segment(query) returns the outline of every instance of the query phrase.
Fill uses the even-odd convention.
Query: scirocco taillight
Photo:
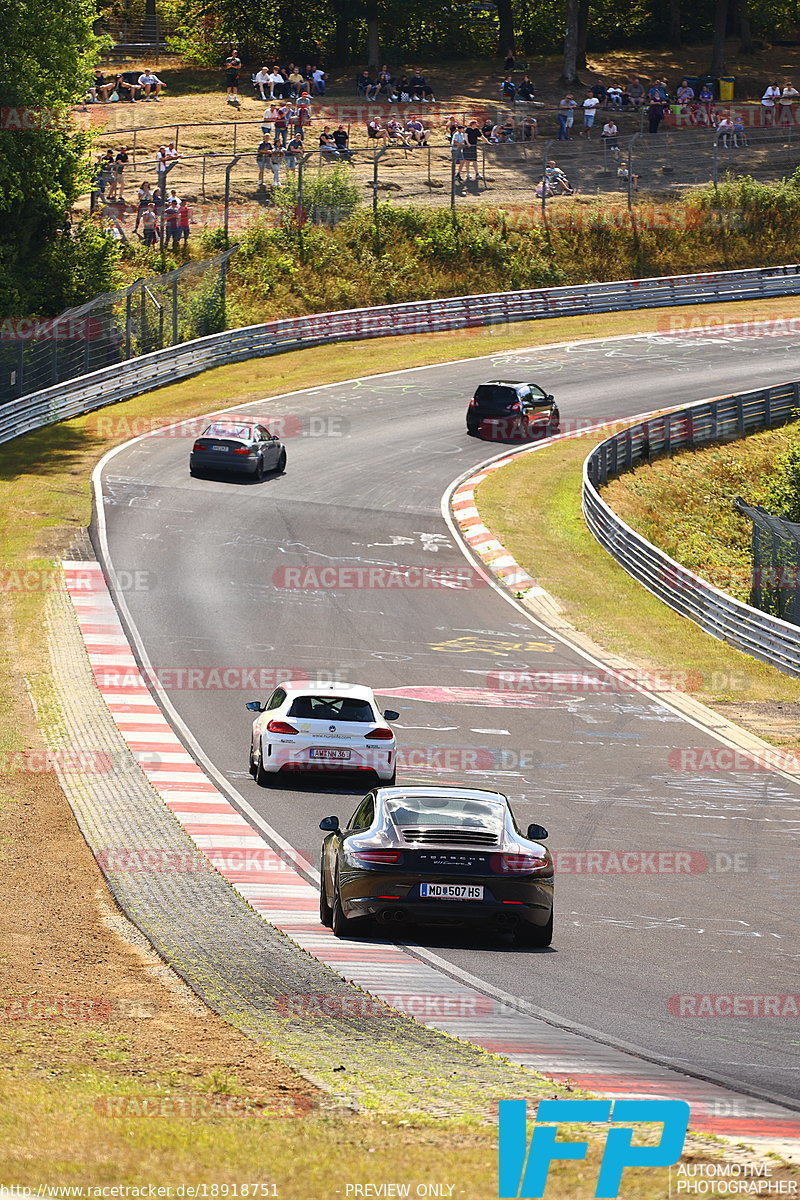
[[[297,734],[298,730],[286,722],[274,719],[267,723],[266,730],[271,733],[282,734]]]
[[[391,729],[387,727],[379,727],[364,736],[369,740],[391,740],[394,736]]]
[[[548,865],[548,859],[540,856],[524,854],[496,854],[490,856],[490,868],[494,873],[506,875],[517,875],[528,874],[540,870]]]

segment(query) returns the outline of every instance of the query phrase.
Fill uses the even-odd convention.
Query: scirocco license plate
[[[350,750],[331,748],[310,748],[310,758],[343,761],[349,760],[351,756]]]
[[[464,885],[437,883],[421,883],[420,888],[420,898],[434,898],[456,900],[483,900],[483,886],[475,885]]]

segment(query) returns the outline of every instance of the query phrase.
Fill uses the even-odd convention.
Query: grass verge
[[[566,619],[604,648],[626,658],[649,672],[677,674],[684,690],[777,745],[795,744],[800,682],[725,645],[667,607],[630,577],[596,541],[584,523],[580,507],[582,464],[590,450],[604,435],[598,434],[588,438],[568,440],[520,458],[501,471],[493,473],[477,488],[477,502],[482,518],[512,555],[562,604]]]
[[[102,921],[105,888],[54,777],[13,770],[4,759],[0,813],[0,858],[7,895],[0,912],[0,993],[6,996],[103,995],[157,999],[153,1020],[122,1019],[112,1028],[81,1028],[42,1022],[0,1022],[0,1183],[181,1183],[186,1182],[274,1181],[285,1200],[334,1195],[343,1182],[369,1179],[453,1183],[453,1195],[482,1200],[496,1195],[494,1130],[476,1128],[469,1120],[415,1121],[319,1112],[301,1119],[143,1118],[101,1117],[95,1100],[108,1095],[238,1095],[259,1101],[313,1093],[303,1080],[207,1011],[166,993],[175,985],[153,975],[145,956]],[[0,448],[0,560],[7,569],[47,567],[64,554],[90,517],[90,470],[106,450],[167,417],[176,419],[259,397],[360,375],[562,340],[656,329],[660,312],[545,322],[476,332],[396,339],[381,344],[379,357],[358,344],[311,350],[216,370],[96,414],[49,428]],[[43,748],[25,682],[47,672],[47,653],[41,637],[46,589],[16,586],[8,573],[0,597],[0,752]],[[564,1198],[592,1192],[596,1155],[588,1164],[559,1165],[547,1194]],[[658,1200],[666,1193],[666,1172],[632,1173],[620,1195]],[[785,312],[785,302],[723,306],[727,317],[740,308],[747,319]],[[694,314],[719,312],[719,305],[693,310]]]

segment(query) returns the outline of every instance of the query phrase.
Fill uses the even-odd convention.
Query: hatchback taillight
[[[387,727],[379,727],[364,736],[369,740],[392,740],[394,736],[392,730]]]
[[[470,402],[469,406],[467,407],[472,408],[477,408],[478,406],[478,402],[477,400],[473,398]]]
[[[271,733],[284,734],[297,734],[298,730],[286,722],[273,719],[267,723],[266,730]]]
[[[490,856],[490,868],[495,874],[514,875],[528,874],[548,866],[548,858],[524,854],[495,854]]]

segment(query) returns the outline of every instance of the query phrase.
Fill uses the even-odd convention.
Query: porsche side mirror
[[[528,826],[527,833],[527,838],[534,841],[543,841],[549,836],[548,831],[546,828],[539,824],[533,823]]]
[[[246,703],[246,709],[250,711],[256,712],[260,712],[264,711],[261,701],[252,701]]]
[[[333,815],[324,818],[320,821],[319,826],[320,830],[327,832],[338,832],[340,827],[338,816]]]

